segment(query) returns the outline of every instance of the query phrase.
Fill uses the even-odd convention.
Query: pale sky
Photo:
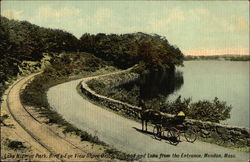
[[[170,43],[176,45],[182,50],[185,55],[202,55],[225,54],[249,54],[249,2],[247,1],[173,1],[53,1],[6,1],[1,1],[1,15],[13,19],[22,20],[26,20],[32,23],[40,26],[61,29],[69,32],[80,38],[83,33],[113,33],[118,34],[138,32],[155,33],[166,37]]]

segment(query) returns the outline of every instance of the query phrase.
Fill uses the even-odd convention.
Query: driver
[[[180,111],[175,117],[175,124],[178,125],[183,123],[185,119],[186,116],[184,112],[182,111]]]
[[[167,125],[171,127],[171,126],[175,126],[183,124],[184,121],[186,116],[184,112],[182,111],[181,111],[177,114],[176,114],[174,118],[170,120],[170,121]]]

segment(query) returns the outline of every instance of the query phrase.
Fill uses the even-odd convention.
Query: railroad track
[[[11,98],[10,94],[15,86],[19,83],[25,79],[26,78],[21,78],[12,85],[7,93],[7,100],[6,98],[7,107],[10,113],[13,118],[23,129],[26,132],[41,146],[51,154],[54,155],[58,154],[57,153],[52,147],[45,143],[35,134],[30,130],[26,127],[28,126],[26,125],[16,116],[20,115],[18,114],[12,110],[13,108],[10,104],[10,96]],[[87,154],[87,152],[59,135],[57,133],[47,126],[44,128],[46,129],[50,132],[56,137],[63,141],[67,144],[74,149],[78,149],[77,150],[86,154]],[[31,117],[38,125],[44,125],[44,123],[43,123],[38,120],[29,112],[25,106],[20,103],[21,104],[21,108],[25,111],[26,115],[27,116]],[[22,82],[21,88],[18,89],[18,98],[20,95],[20,90],[23,89],[26,84],[37,75],[41,74],[39,73],[35,74],[33,74],[27,77],[29,77],[23,84]],[[57,160],[58,161],[65,161],[63,158],[55,157]],[[101,160],[97,158],[96,158],[92,160]]]
[[[24,124],[21,124],[23,123],[19,120],[18,120],[16,116],[12,110],[10,106],[9,97],[12,97],[8,95],[10,94],[10,93],[15,86],[16,85],[24,79],[25,78],[21,78],[12,85],[7,94],[7,100],[6,98],[7,106],[7,107],[10,113],[13,118],[25,131],[26,132],[39,144],[46,150],[50,153],[53,154],[55,153],[51,148],[43,144],[32,132],[28,130]],[[32,116],[30,117],[34,118],[38,123],[39,121]],[[31,79],[27,80],[24,84],[28,82]],[[58,160],[63,161],[62,159],[58,158],[57,158]],[[27,112],[29,112],[26,109],[24,110]],[[29,113],[28,113],[28,114],[32,115]]]

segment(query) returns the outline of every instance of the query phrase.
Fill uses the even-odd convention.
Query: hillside
[[[10,20],[6,18],[1,16],[0,35],[1,39],[0,46],[1,55],[0,53],[0,97],[8,82],[19,73],[19,67],[23,61],[39,61],[43,57],[43,53],[55,52],[57,53],[71,51],[77,51],[78,47],[78,39],[70,33],[61,30],[55,29],[50,29],[37,26],[26,21],[22,21]]]
[[[155,34],[146,34],[141,32],[129,34],[109,34],[109,35],[101,33],[93,35],[87,33],[82,35],[80,40],[70,33],[60,30],[41,27],[38,26],[25,21],[10,20],[1,16],[0,35],[1,39],[0,46],[1,55],[0,56],[0,96],[14,77],[21,73],[23,66],[32,66],[32,70],[29,72],[33,72],[41,68],[41,60],[46,55],[50,55],[51,57],[55,57],[63,52],[86,52],[91,53],[100,58],[107,61],[120,68],[127,68],[139,63],[136,70],[139,74],[145,71],[163,71],[174,70],[176,66],[182,65],[184,56],[178,47],[171,45],[166,38]]]
[[[140,68],[149,70],[154,71],[162,71],[172,69],[174,69],[175,65],[182,65],[184,56],[183,54],[177,46],[170,45],[170,44],[166,38],[156,34],[147,34],[139,32],[138,33],[126,34],[116,35],[118,34],[108,34],[101,33],[94,35],[86,33],[80,38],[81,50],[95,54],[96,56],[104,59],[108,61],[113,61],[115,65],[121,68],[127,68],[132,66],[132,65],[140,63]]]

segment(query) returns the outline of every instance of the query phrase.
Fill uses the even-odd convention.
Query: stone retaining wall
[[[105,85],[105,88],[112,88],[116,87],[120,85],[122,85],[131,81],[135,80],[139,78],[139,74],[132,72],[129,71],[131,70],[125,70],[127,71],[122,71],[114,75],[103,76],[103,77],[93,79],[93,80],[97,80]]]
[[[226,146],[233,147],[250,147],[250,130],[246,128],[241,128],[232,126],[224,125],[216,123],[200,121],[201,120],[186,119],[196,127],[198,131],[201,138],[211,142]],[[91,79],[87,78],[82,81],[81,86],[81,90],[85,95],[94,100],[102,104],[108,108],[112,110],[122,112],[131,117],[136,119],[140,119],[141,108],[136,106],[106,97],[98,94],[92,90],[88,87],[87,82],[93,79],[98,79],[98,75],[97,77],[92,77]],[[109,84],[109,87],[113,87],[121,84],[126,80],[124,76],[129,76],[130,70],[126,70],[115,74],[111,76],[101,76],[104,77],[111,77],[106,84]],[[161,114],[165,117],[171,118],[175,116],[174,115],[163,113]],[[123,79],[116,79],[122,75],[123,75]],[[114,78],[116,78],[115,80],[114,82]]]
[[[250,133],[249,129],[232,126],[224,125],[216,123],[202,121],[189,119],[198,130],[200,133],[199,132],[200,137],[206,139],[206,140],[214,142],[218,144],[234,147],[250,147]]]
[[[81,86],[81,91],[87,96],[96,101],[113,110],[116,111],[122,112],[129,116],[134,118],[139,119],[140,115],[141,108],[133,105],[109,98],[108,97],[97,94],[97,93],[88,87],[87,82],[91,80],[90,79],[86,79],[82,81]],[[123,83],[125,83],[123,78],[115,81],[117,86]],[[123,71],[119,73],[114,74],[116,75],[120,75],[127,74],[131,71]],[[109,84],[111,84],[115,83],[111,80],[107,80],[107,84],[106,82],[105,85],[109,85],[111,87],[115,87]],[[95,77],[91,79],[97,79],[97,77]],[[102,76],[105,77],[111,77],[109,76]],[[114,76],[115,75],[111,76],[114,77]]]

